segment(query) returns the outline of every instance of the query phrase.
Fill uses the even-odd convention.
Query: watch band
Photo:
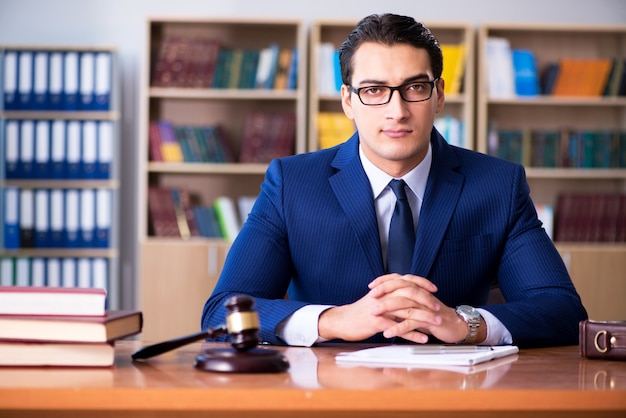
[[[480,325],[481,316],[479,312],[473,307],[466,305],[461,305],[456,308],[456,312],[466,323],[468,327],[467,335],[461,343],[474,344],[477,338]]]

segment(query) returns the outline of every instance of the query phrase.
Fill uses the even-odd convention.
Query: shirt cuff
[[[484,319],[487,327],[487,337],[480,345],[503,345],[512,344],[512,337],[509,331],[500,320],[499,320],[490,312],[484,309],[478,308],[477,309]]]
[[[280,323],[277,327],[276,332],[277,336],[283,340],[287,345],[294,346],[300,346],[309,347],[316,343],[327,341],[319,336],[318,325],[319,316],[326,310],[333,307],[332,305],[306,305],[295,312]]]

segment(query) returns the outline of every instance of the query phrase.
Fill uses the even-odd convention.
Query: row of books
[[[12,187],[3,188],[3,243],[5,249],[34,248],[106,248],[110,246],[112,202],[112,191],[108,189],[35,189]]]
[[[339,58],[339,52],[332,43],[324,42],[317,45],[317,58],[318,66],[317,70],[318,78],[318,93],[324,95],[335,95],[339,93],[343,83],[341,74]],[[440,44],[443,56],[443,71],[441,77],[445,80],[444,89],[444,93],[452,95],[458,94],[462,92],[463,77],[465,72],[466,54],[466,50],[464,42],[457,44]]]
[[[141,333],[143,323],[142,311],[119,310],[106,310],[106,290],[99,288],[83,288],[0,286],[0,366],[59,367],[113,367],[115,358],[114,347],[115,341]]]
[[[4,123],[5,135],[5,146],[4,161],[6,179],[110,179],[114,148],[114,139],[113,122],[89,120],[82,121],[74,120],[19,120],[9,119]]]
[[[219,196],[209,205],[199,203],[186,189],[151,186],[148,192],[149,230],[150,234],[160,237],[180,237],[184,239],[195,237],[234,239],[238,233],[250,212],[256,198],[251,196],[241,196],[235,200],[227,196]]]
[[[107,258],[97,257],[20,257],[1,256],[0,261],[0,286],[20,286],[82,288],[97,288],[108,289],[108,280],[109,264]]]
[[[150,121],[149,128],[149,148],[151,161],[162,162],[190,162],[213,163],[227,163],[235,161],[233,154],[223,129],[219,125],[207,126],[175,125],[168,120]]]
[[[561,193],[558,197],[557,202],[555,224],[555,241],[560,242],[626,242],[626,194],[613,192],[572,192]]]
[[[276,158],[293,155],[295,151],[296,121],[296,117],[294,112],[251,112],[246,115],[244,126],[243,136],[239,156],[239,162],[244,163],[267,163]]]
[[[108,51],[34,50],[5,50],[1,52],[3,73],[2,90],[4,110],[13,111],[109,111],[111,106],[112,64],[112,53]]]
[[[164,37],[152,68],[152,86],[158,87],[258,89],[294,90],[297,85],[298,49],[283,48],[274,42],[261,50],[224,47],[217,38],[189,38],[173,35]]]
[[[543,68],[538,68],[536,56],[532,50],[512,48],[508,39],[497,37],[489,37],[486,42],[488,91],[490,96],[496,98],[510,98],[518,96],[533,97],[539,95],[594,97],[606,96],[611,97],[626,95],[626,76],[625,59],[621,57],[587,58],[563,58],[557,61],[550,62]]]
[[[543,167],[552,168],[556,167],[573,168],[626,168],[626,131],[596,131],[563,129],[557,130],[537,130],[515,129],[499,130],[493,125],[489,131],[488,150],[489,154],[515,162],[521,163],[528,167]]]

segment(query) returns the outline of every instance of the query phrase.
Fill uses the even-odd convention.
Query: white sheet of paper
[[[500,346],[426,345],[422,346],[410,345],[390,345],[349,352],[340,353],[334,358],[338,364],[369,364],[373,363],[383,366],[409,367],[413,365],[423,366],[428,365],[439,366],[443,365],[456,366],[471,366],[498,358],[515,354],[519,352],[518,346]]]

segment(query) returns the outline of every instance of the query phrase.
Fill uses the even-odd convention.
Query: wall
[[[0,44],[83,45],[104,45],[118,48],[120,60],[122,100],[122,131],[121,172],[122,184],[121,232],[122,307],[133,307],[135,299],[134,279],[136,275],[137,240],[136,233],[136,178],[138,115],[139,109],[138,96],[146,42],[145,18],[154,16],[209,17],[213,16],[276,17],[300,18],[307,24],[316,19],[358,19],[370,13],[391,12],[411,15],[422,21],[451,22],[468,22],[477,25],[486,22],[558,23],[603,24],[626,24],[626,0],[535,0],[515,1],[487,0],[446,0],[434,1],[412,0],[388,0],[386,9],[380,8],[380,0],[317,0],[305,2],[282,0],[57,0],[0,0]]]

